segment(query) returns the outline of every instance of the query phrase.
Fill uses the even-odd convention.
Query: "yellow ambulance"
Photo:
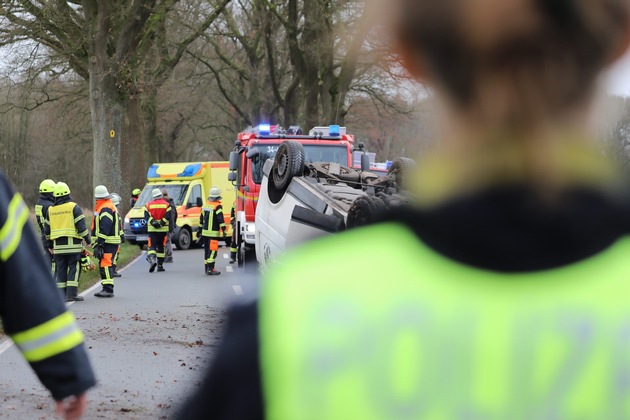
[[[148,168],[147,175],[147,183],[144,187],[135,205],[127,214],[124,221],[125,241],[142,246],[148,243],[148,235],[146,223],[144,219],[144,207],[152,198],[152,190],[156,188],[161,190],[166,189],[170,198],[174,200],[178,215],[175,229],[172,236],[172,242],[179,249],[187,249],[195,242],[194,235],[198,228],[201,209],[206,201],[212,187],[217,186],[221,189],[225,220],[228,230],[227,235],[231,237],[230,211],[235,198],[235,188],[228,180],[229,162],[208,162],[155,163]]]

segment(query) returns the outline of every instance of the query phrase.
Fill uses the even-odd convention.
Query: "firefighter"
[[[55,273],[54,264],[54,258],[49,250],[44,230],[44,224],[48,214],[48,208],[54,204],[54,196],[53,194],[56,183],[50,179],[45,179],[40,183],[39,190],[40,195],[35,207],[36,221],[39,229],[44,255],[50,263],[51,269],[51,273]]]
[[[125,242],[123,223],[123,219],[120,217],[119,206],[121,201],[121,197],[116,193],[111,193],[111,200],[115,207],[118,214],[119,226],[119,232],[121,244]],[[119,245],[113,260],[112,266],[113,270],[112,276],[116,278],[123,276],[117,272],[117,265],[121,249],[121,245]]]
[[[81,272],[81,258],[84,244],[90,244],[90,236],[83,212],[78,204],[72,201],[68,185],[62,181],[55,185],[53,194],[56,202],[48,210],[48,216],[44,224],[45,235],[48,240],[48,247],[55,260],[57,285],[62,295],[67,302],[76,301],[84,301],[83,297],[78,295],[79,280]]]
[[[418,167],[405,181],[414,194],[413,208],[398,209],[381,222],[318,239],[284,255],[282,262],[268,269],[257,301],[234,306],[205,384],[180,418],[205,418],[208,412],[221,419],[452,419],[463,418],[510,419],[628,418],[628,358],[630,274],[630,179],[615,156],[606,156],[590,130],[588,114],[604,69],[628,49],[630,42],[630,2],[626,0],[502,0],[438,1],[396,0],[383,2],[396,48],[411,74],[430,84],[442,107],[440,141],[418,159]]]
[[[228,263],[233,264],[236,260],[238,249],[237,239],[236,218],[236,210],[237,202],[238,201],[234,200],[230,213],[231,219],[232,233],[232,237],[230,243],[230,259]]]
[[[163,197],[169,204],[171,217],[169,221],[169,231],[167,235],[165,250],[165,256],[164,263],[173,263],[172,235],[176,226],[177,218],[178,215],[174,201],[168,194],[168,191],[165,187],[162,191]]]
[[[133,208],[135,205],[142,191],[138,188],[136,188],[132,190],[130,202],[130,208]]]
[[[221,191],[217,186],[213,186],[210,191],[206,205],[202,209],[200,216],[199,228],[197,232],[197,238],[201,237],[204,250],[204,256],[205,274],[210,275],[220,275],[222,272],[215,270],[215,264],[217,253],[219,246],[220,230],[224,239],[226,236],[226,226],[224,221],[223,210],[221,202]]]
[[[157,272],[165,271],[163,266],[165,255],[165,248],[169,230],[169,223],[171,219],[171,211],[169,203],[164,199],[161,190],[156,188],[152,190],[152,196],[153,200],[146,204],[145,209],[145,218],[149,235],[147,259],[150,265],[149,272],[154,272],[157,265]]]
[[[87,404],[86,391],[95,385],[95,377],[84,344],[84,337],[72,313],[67,310],[51,277],[50,268],[39,251],[40,245],[35,233],[29,226],[29,211],[20,194],[15,192],[4,175],[0,172],[0,313],[4,332],[11,338],[43,384],[51,393],[56,403],[57,414],[61,414],[67,419],[77,419],[84,414]]]
[[[99,269],[101,280],[102,290],[94,294],[93,296],[107,298],[114,297],[114,273],[113,260],[119,248],[121,241],[119,215],[116,208],[106,187],[102,185],[95,186],[94,194],[96,203],[92,225],[92,236],[94,252],[94,256],[99,260]]]

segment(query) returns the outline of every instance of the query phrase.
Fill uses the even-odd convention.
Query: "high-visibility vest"
[[[630,300],[630,238],[623,238],[601,253],[576,263],[554,269],[521,273],[504,273],[475,268],[454,261],[430,249],[409,229],[393,222],[359,229],[308,244],[270,269],[259,300],[260,351],[266,419],[426,419],[435,420],[465,418],[508,419],[621,419],[630,417]],[[386,238],[397,246],[376,246]]]
[[[68,202],[63,204],[51,206],[48,211],[48,218],[50,226],[50,239],[53,240],[63,237],[69,237],[78,239],[82,239],[77,231],[75,223],[74,209],[77,203],[72,202]]]
[[[202,209],[203,219],[202,236],[211,237],[219,237],[220,235],[219,231],[221,227],[225,225],[224,223],[220,224],[214,224],[215,215],[223,214],[221,203],[220,201],[208,201]],[[220,208],[217,207],[221,206]]]
[[[149,214],[149,218],[147,222],[147,228],[148,232],[169,232],[169,223],[170,221],[166,218],[166,214],[170,206],[166,200],[160,198],[149,202],[145,205],[146,210]],[[165,226],[157,228],[151,225],[152,220],[165,221]]]

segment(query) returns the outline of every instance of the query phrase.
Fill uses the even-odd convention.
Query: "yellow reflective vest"
[[[624,238],[598,255],[560,268],[526,273],[500,273],[467,266],[440,255],[422,243],[414,233],[400,224],[391,223],[362,228],[304,246],[271,269],[262,289],[260,304],[260,333],[262,376],[266,415],[270,419],[417,419],[440,420],[463,418],[506,419],[630,419],[629,391],[630,353],[630,238]],[[390,237],[397,247],[374,246]]]

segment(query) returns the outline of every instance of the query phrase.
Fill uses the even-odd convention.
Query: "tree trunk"
[[[128,210],[128,202],[125,198],[130,197],[131,191],[135,188],[141,188],[146,182],[146,174],[147,168],[144,162],[144,136],[141,113],[141,106],[139,98],[133,97],[124,102],[124,118],[123,123],[124,141],[121,142],[121,163],[122,173],[126,175],[122,180],[122,188],[116,191],[123,198],[121,206],[125,215]]]
[[[124,110],[123,103],[118,99],[119,93],[113,78],[98,59],[92,58],[90,65],[90,104],[94,143],[93,166],[94,179],[93,186],[100,185],[105,185],[110,192],[124,191],[121,173],[121,145],[123,138],[123,118]]]

